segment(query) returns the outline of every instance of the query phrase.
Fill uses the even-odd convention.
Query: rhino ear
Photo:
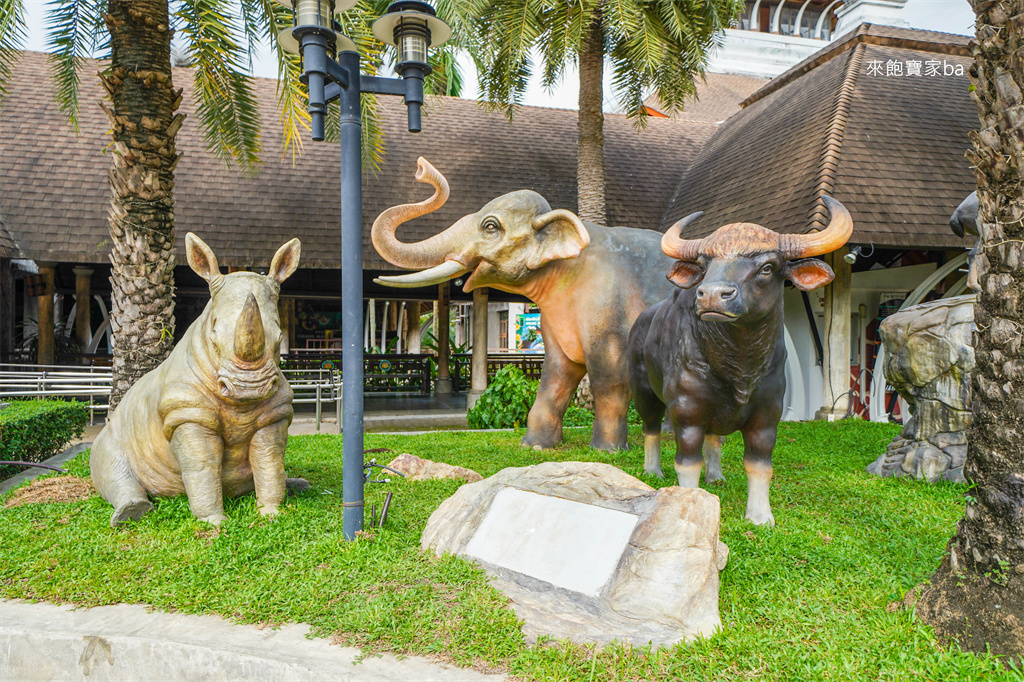
[[[667,279],[677,286],[684,289],[688,289],[699,283],[703,278],[705,273],[702,267],[698,263],[690,261],[677,261],[668,275]]]
[[[589,234],[582,222],[576,215],[566,209],[557,209],[535,217],[531,223],[536,239],[535,247],[526,265],[531,270],[536,270],[551,261],[577,257],[590,242]]]
[[[301,249],[300,239],[294,238],[279,248],[272,260],[268,276],[280,283],[292,275],[298,267]]]
[[[786,263],[784,275],[801,291],[809,291],[829,283],[834,279],[834,273],[830,267],[821,260],[810,258]]]
[[[193,233],[189,232],[186,236],[186,253],[188,262],[191,268],[209,283],[221,276],[217,259],[211,248]]]

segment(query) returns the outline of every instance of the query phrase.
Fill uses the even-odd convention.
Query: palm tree
[[[948,552],[917,605],[917,612],[943,639],[956,640],[966,648],[981,652],[989,645],[993,653],[1024,659],[1024,399],[1024,364],[1021,359],[1024,334],[1024,118],[1020,115],[1024,89],[1024,0],[971,0],[976,16],[976,38],[970,45],[976,62],[971,69],[973,97],[980,113],[981,130],[971,135],[974,148],[969,154],[978,181],[980,244],[978,263],[980,289],[975,310],[976,330],[972,404],[973,414],[964,473],[970,485],[965,513],[948,545]]]
[[[48,5],[49,48],[58,104],[77,132],[80,77],[87,58],[97,53],[110,64],[100,75],[111,106],[102,105],[111,125],[112,168],[108,175],[113,197],[109,218],[112,249],[113,388],[110,403],[112,410],[132,384],[168,356],[174,338],[174,210],[173,203],[174,169],[179,159],[174,142],[185,116],[177,113],[183,93],[172,81],[171,39],[176,31],[184,38],[177,60],[186,59],[191,68],[191,87],[208,150],[246,174],[258,173],[261,149],[260,122],[249,70],[260,39],[268,39],[276,46],[280,75],[278,97],[284,129],[283,150],[298,154],[308,122],[305,92],[299,81],[299,60],[277,47],[276,35],[292,23],[291,11],[272,0],[76,0],[51,0]],[[19,55],[24,38],[24,0],[0,0],[0,97]],[[365,0],[341,18],[343,28],[362,50],[368,71],[373,72],[385,63],[386,55],[372,37],[368,23],[385,10],[387,2]],[[452,56],[459,40],[434,56],[434,67],[442,76],[428,80],[430,86],[452,95],[462,84]],[[370,98],[364,107],[367,165],[374,169],[384,154],[374,102]]]
[[[532,50],[541,52],[543,86],[553,87],[564,73],[566,63],[577,62],[579,69],[578,172],[578,213],[585,220],[606,224],[603,112],[603,73],[606,59],[610,61],[620,104],[637,127],[645,126],[647,113],[642,102],[653,90],[669,112],[682,108],[685,100],[695,95],[694,77],[702,77],[708,53],[722,32],[739,13],[744,3],[740,0],[468,0],[466,11],[476,35],[483,96],[492,106],[502,108],[511,120],[520,103],[533,68]]]

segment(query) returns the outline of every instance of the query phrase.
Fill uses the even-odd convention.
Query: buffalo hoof
[[[302,478],[287,478],[286,481],[287,495],[295,495],[308,490],[311,486],[309,482]]]
[[[154,509],[153,504],[147,500],[140,500],[124,504],[116,509],[111,518],[110,523],[111,527],[116,527],[130,520],[137,520]]]
[[[762,511],[756,511],[748,510],[746,513],[745,518],[755,525],[766,525],[769,527],[775,527],[775,521],[773,515],[770,510]]]
[[[659,468],[657,469],[646,469],[645,472],[647,474],[655,477],[664,479],[665,477],[664,472]]]
[[[709,485],[714,485],[723,486],[726,484],[726,480],[724,476],[720,474],[705,474],[704,482]]]
[[[628,450],[628,444],[624,442],[618,443],[620,442],[613,443],[601,440],[595,440],[591,440],[590,447],[599,450],[612,453]]]

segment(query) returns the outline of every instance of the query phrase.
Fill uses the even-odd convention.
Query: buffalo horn
[[[695,261],[699,251],[700,239],[682,239],[680,235],[683,229],[703,215],[703,212],[695,212],[678,221],[670,227],[663,236],[661,243],[662,251],[668,256],[675,259],[685,261]]]
[[[846,244],[853,232],[853,222],[849,211],[838,201],[829,196],[821,196],[822,200],[831,217],[829,225],[823,231],[806,234],[788,234],[779,236],[780,251],[786,259],[795,259],[806,258],[830,253]]]

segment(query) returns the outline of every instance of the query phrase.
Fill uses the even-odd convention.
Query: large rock
[[[474,482],[482,480],[482,476],[478,473],[467,468],[421,458],[407,453],[403,453],[391,461],[387,466],[402,473],[411,480],[449,479],[459,479]]]
[[[975,296],[969,295],[934,301],[909,307],[886,318],[879,329],[886,351],[885,378],[907,402],[913,415],[881,456],[866,469],[871,473],[882,476],[909,476],[934,482],[941,480],[964,481],[962,470],[966,451],[966,430],[970,423],[970,373],[974,366],[974,353],[972,341]]]
[[[477,560],[491,578],[494,585],[510,598],[531,642],[541,635],[602,644],[616,640],[642,646],[652,643],[657,647],[712,634],[720,625],[718,606],[719,572],[725,565],[729,549],[719,541],[719,499],[704,490],[673,487],[656,490],[613,466],[599,463],[551,462],[528,467],[506,469],[482,481],[463,486],[431,515],[421,539],[421,546],[439,555],[448,552]]]

